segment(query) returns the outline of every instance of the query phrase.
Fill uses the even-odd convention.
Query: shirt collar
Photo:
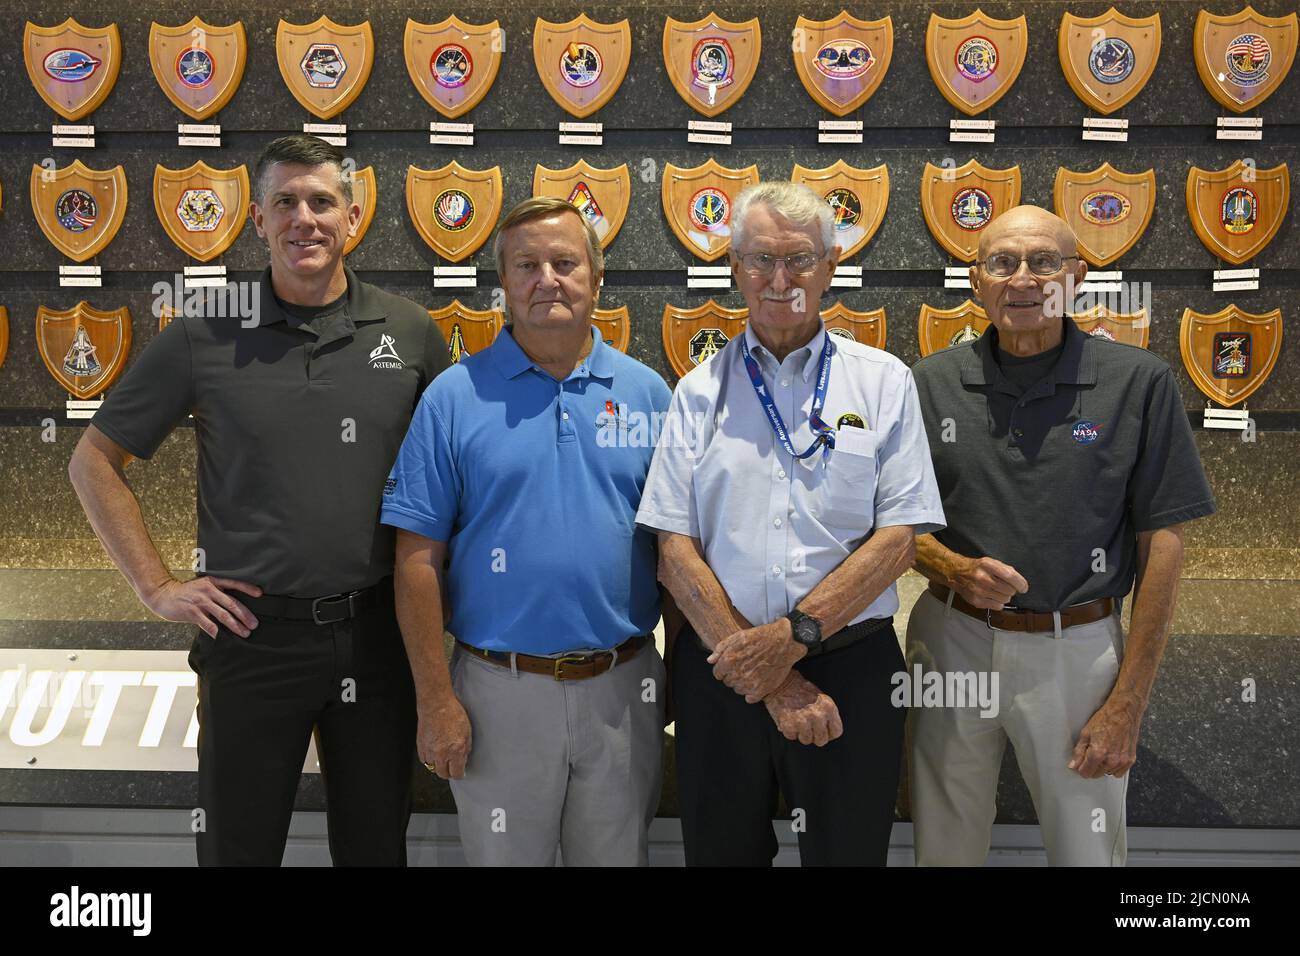
[[[499,373],[506,379],[513,379],[529,369],[538,368],[536,364],[518,345],[513,336],[513,326],[508,324],[496,338],[488,350]],[[612,347],[606,344],[594,324],[590,329],[593,340],[592,349],[571,375],[581,377],[592,377],[611,380],[614,376]]]
[[[1056,384],[1095,385],[1097,380],[1096,366],[1089,335],[1081,331],[1071,318],[1063,316],[1063,350],[1048,377]],[[997,381],[1001,373],[996,360],[998,336],[996,327],[990,324],[981,337],[972,343],[962,367],[961,376],[964,385],[988,385]]]
[[[827,335],[824,323],[819,319],[818,333],[806,344],[796,349],[791,353],[800,364],[798,373],[804,382],[808,382],[818,369],[825,339]],[[751,326],[747,322],[744,333],[745,341],[751,352],[765,356],[779,366],[771,352],[759,341]],[[806,352],[801,359],[799,353],[805,350]]]
[[[344,309],[353,324],[383,320],[388,314],[381,299],[372,288],[361,282],[351,269],[344,265],[347,288]],[[285,323],[295,328],[306,327],[306,323],[301,323],[281,309],[275,297],[272,285],[270,266],[262,272],[259,288],[259,325]]]

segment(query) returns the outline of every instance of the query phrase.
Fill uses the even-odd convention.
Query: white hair
[[[744,189],[736,199],[731,218],[731,248],[735,250],[744,247],[745,222],[749,212],[755,205],[761,205],[797,226],[806,227],[815,225],[815,230],[820,236],[824,252],[834,245],[834,223],[833,214],[827,202],[806,184],[782,181],[766,181]]]

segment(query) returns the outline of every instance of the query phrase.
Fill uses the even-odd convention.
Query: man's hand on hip
[[[259,623],[251,611],[225,591],[236,590],[258,598],[263,593],[260,587],[236,580],[212,576],[201,576],[184,582],[170,579],[142,598],[143,602],[154,613],[167,621],[196,624],[211,637],[217,636],[219,624],[245,639]]]
[[[785,617],[774,622],[733,633],[718,643],[708,660],[713,666],[713,675],[739,694],[744,695],[748,703],[756,703],[775,691],[786,679],[793,664],[807,653],[805,648],[793,640],[791,624]]]
[[[966,558],[950,583],[953,589],[970,604],[978,608],[989,609],[1002,609],[1015,594],[1028,592],[1029,584],[1013,567],[990,557]]]
[[[837,706],[831,698],[797,672],[792,672],[786,683],[777,691],[763,700],[779,731],[788,739],[821,747],[842,735],[843,727]]]
[[[433,704],[419,711],[417,734],[417,747],[420,760],[439,777],[445,780],[463,778],[472,745],[472,729],[467,713],[454,693],[441,694]]]

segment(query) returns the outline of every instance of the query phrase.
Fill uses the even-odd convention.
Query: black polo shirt
[[[194,415],[198,450],[198,544],[205,552],[207,573],[252,582],[272,594],[312,597],[365,587],[393,572],[394,530],[377,522],[384,484],[423,388],[449,364],[446,342],[425,308],[359,280],[349,268],[344,306],[308,321],[287,314],[274,299],[269,268],[260,279],[258,324],[245,329],[237,317],[185,317],[175,319],[157,335],[114,388],[92,420],[94,425],[131,455],[147,460],[186,414]]]
[[[1029,591],[1012,599],[1018,607],[1047,612],[1102,597],[1123,597],[1131,589],[1136,569],[1136,534],[1209,515],[1215,508],[1173,374],[1167,363],[1144,349],[1090,336],[1065,318],[1063,347],[1054,366],[1040,379],[1024,389],[1005,376],[996,358],[997,330],[991,325],[980,339],[946,349],[920,360],[913,371],[948,526],[934,536],[954,552],[971,557],[989,556],[1013,566],[1030,583]]]

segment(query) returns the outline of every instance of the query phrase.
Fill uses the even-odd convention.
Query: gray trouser
[[[557,681],[550,677],[520,672],[479,659],[457,648],[452,665],[453,686],[471,721],[471,750],[464,779],[451,781],[463,849],[471,865],[554,865],[557,845],[566,865],[648,865],[648,828],[658,807],[661,786],[666,673],[664,663],[651,642],[632,659],[590,679]]]
[[[1126,860],[1125,801],[1128,776],[1087,779],[1067,767],[1082,728],[1105,701],[1117,676],[1124,639],[1118,616],[1052,633],[1024,633],[990,629],[986,624],[947,606],[926,590],[911,611],[906,641],[909,673],[917,662],[927,671],[998,673],[999,688],[997,716],[981,717],[979,707],[913,707],[908,716],[907,745],[917,865],[983,865],[989,849],[1001,758],[1009,738],[1037,812],[1050,865],[1123,866]]]

